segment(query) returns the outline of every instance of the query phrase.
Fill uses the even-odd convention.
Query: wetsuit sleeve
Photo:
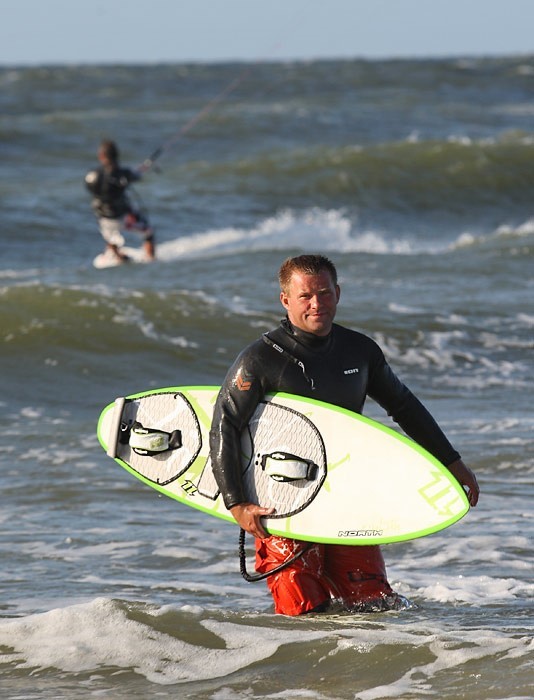
[[[254,355],[253,345],[240,355],[227,374],[216,401],[210,434],[210,453],[213,472],[225,504],[228,509],[248,500],[244,492],[241,465],[241,433],[248,423],[265,392],[265,387],[260,374],[260,362]]]
[[[122,172],[122,177],[124,177],[128,184],[131,183],[137,182],[142,179],[142,175],[139,171],[130,169],[125,167]]]
[[[98,170],[90,170],[86,175],[84,179],[84,184],[91,194],[95,196],[99,194],[100,186],[100,175]]]
[[[453,447],[431,414],[415,395],[408,389],[395,374],[381,352],[375,369],[371,376],[368,391],[369,396],[382,406],[407,435],[424,448],[446,466],[460,458],[459,454]]]

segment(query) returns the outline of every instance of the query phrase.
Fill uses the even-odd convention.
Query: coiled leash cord
[[[272,575],[281,571],[292,564],[306,553],[312,547],[314,543],[312,542],[307,543],[302,549],[293,556],[285,561],[281,564],[266,572],[255,574],[249,574],[246,567],[245,538],[246,534],[245,530],[240,529],[239,540],[239,548],[240,572],[243,578],[248,582],[257,582],[263,580]]]

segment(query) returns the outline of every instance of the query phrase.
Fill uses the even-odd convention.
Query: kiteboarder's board
[[[417,538],[436,532],[458,521],[469,509],[465,492],[448,470],[426,451],[406,437],[375,421],[341,408],[318,401],[282,393],[265,396],[242,434],[242,469],[247,500],[276,510],[275,514],[263,519],[265,528],[272,534],[316,542],[361,545],[389,543]],[[107,454],[147,485],[182,503],[231,522],[236,522],[224,505],[212,470],[208,438],[218,387],[174,387],[141,393],[118,399],[103,410],[98,423],[98,438]]]
[[[94,267],[98,269],[121,266],[121,265],[135,263],[146,263],[151,261],[146,256],[146,254],[143,248],[126,247],[120,249],[122,253],[128,257],[127,261],[122,260],[108,250],[96,256],[93,261]]]

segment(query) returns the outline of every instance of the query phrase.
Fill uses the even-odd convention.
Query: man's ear
[[[287,294],[283,291],[281,291],[280,294],[280,300],[283,307],[287,310],[288,308],[288,299]]]
[[[336,290],[337,302],[339,302],[340,298],[341,291],[340,286],[336,284]]]

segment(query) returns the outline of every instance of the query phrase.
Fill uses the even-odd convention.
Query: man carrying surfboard
[[[100,232],[106,243],[106,251],[120,262],[127,262],[128,258],[121,250],[125,242],[121,229],[137,231],[143,235],[143,246],[147,259],[153,260],[155,256],[155,247],[153,231],[150,226],[146,214],[133,206],[127,194],[127,189],[132,183],[141,179],[141,174],[137,171],[122,167],[119,162],[119,152],[115,142],[108,140],[103,140],[100,145],[97,155],[101,165],[98,169],[90,171],[85,177],[86,186],[93,196],[92,207],[99,224]]]
[[[392,371],[378,345],[369,337],[334,323],[340,292],[335,265],[322,255],[303,255],[285,260],[279,271],[280,300],[287,314],[281,324],[244,349],[229,370],[217,399],[210,434],[210,451],[214,474],[226,506],[242,529],[256,537],[256,570],[265,573],[289,560],[289,565],[266,579],[278,614],[295,615],[326,610],[334,598],[348,610],[365,611],[394,609],[403,604],[388,583],[384,561],[379,545],[353,546],[333,544],[309,544],[277,536],[269,537],[260,518],[274,514],[274,509],[250,502],[245,497],[241,466],[240,447],[241,434],[262,398],[268,393],[280,391],[309,397],[361,413],[367,396],[378,402],[409,436],[443,463],[464,488],[471,506],[476,506],[480,490],[475,475],[463,462],[429,412]]]

